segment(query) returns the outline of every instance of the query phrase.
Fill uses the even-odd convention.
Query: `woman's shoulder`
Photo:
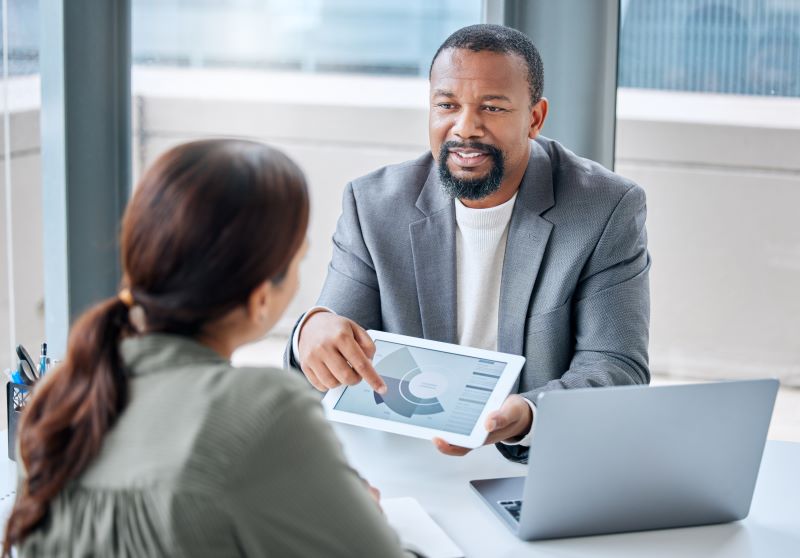
[[[313,423],[322,421],[322,415],[319,394],[293,370],[263,367],[229,367],[205,379],[206,410],[196,447],[199,453],[242,457],[251,452],[255,446],[269,444],[271,439],[279,437],[277,430],[295,422],[308,420],[310,415],[318,415],[310,419]]]
[[[254,458],[254,451],[264,453],[264,449],[280,438],[287,424],[309,423],[312,429],[323,428],[324,420],[317,392],[294,371],[263,367],[236,368],[227,363],[218,362],[209,364],[175,367],[169,372],[134,376],[131,400],[113,430],[107,435],[101,455],[82,477],[81,484],[93,488],[119,488],[162,485],[170,490],[219,494],[233,470]]]
[[[319,395],[310,384],[301,378],[296,371],[271,367],[235,367],[231,366],[219,376],[219,388],[213,396],[217,399],[216,403],[222,407],[233,406],[241,416],[250,413],[280,413],[292,408],[297,401],[304,401],[310,405],[319,404]]]

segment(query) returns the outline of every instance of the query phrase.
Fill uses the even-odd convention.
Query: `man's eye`
[[[505,110],[504,108],[495,106],[484,106],[485,110],[489,112],[504,112]]]
[[[439,103],[438,102],[437,107],[442,109],[449,110],[453,108],[455,106],[451,103]]]

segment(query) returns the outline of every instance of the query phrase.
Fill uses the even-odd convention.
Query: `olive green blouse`
[[[279,369],[236,368],[211,349],[185,337],[154,334],[123,340],[120,351],[131,374],[131,400],[105,441],[99,456],[80,478],[68,485],[52,503],[46,522],[19,545],[19,556],[189,557],[262,556],[285,557],[403,557],[399,541],[365,488],[364,481],[350,468],[311,388],[295,375]]]

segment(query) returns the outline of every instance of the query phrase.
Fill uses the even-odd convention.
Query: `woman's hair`
[[[208,324],[247,302],[254,289],[267,280],[280,283],[305,236],[310,206],[304,177],[298,167],[283,153],[257,142],[227,139],[190,142],[167,151],[149,168],[136,189],[122,220],[121,253],[124,274],[123,285],[146,316],[146,331],[195,336]],[[65,361],[47,380],[38,385],[24,412],[19,431],[19,454],[26,472],[7,526],[3,550],[4,556],[46,520],[50,502],[73,480],[79,476],[99,453],[104,437],[126,406],[128,395],[128,376],[118,351],[121,338],[135,332],[129,320],[128,296],[105,300],[82,315],[71,329]]]

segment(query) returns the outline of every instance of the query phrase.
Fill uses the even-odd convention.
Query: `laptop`
[[[479,496],[521,540],[534,540],[724,523],[744,519],[749,511],[779,383],[774,378],[672,386],[632,386],[551,391],[539,395],[526,477],[475,480],[470,483]]]

